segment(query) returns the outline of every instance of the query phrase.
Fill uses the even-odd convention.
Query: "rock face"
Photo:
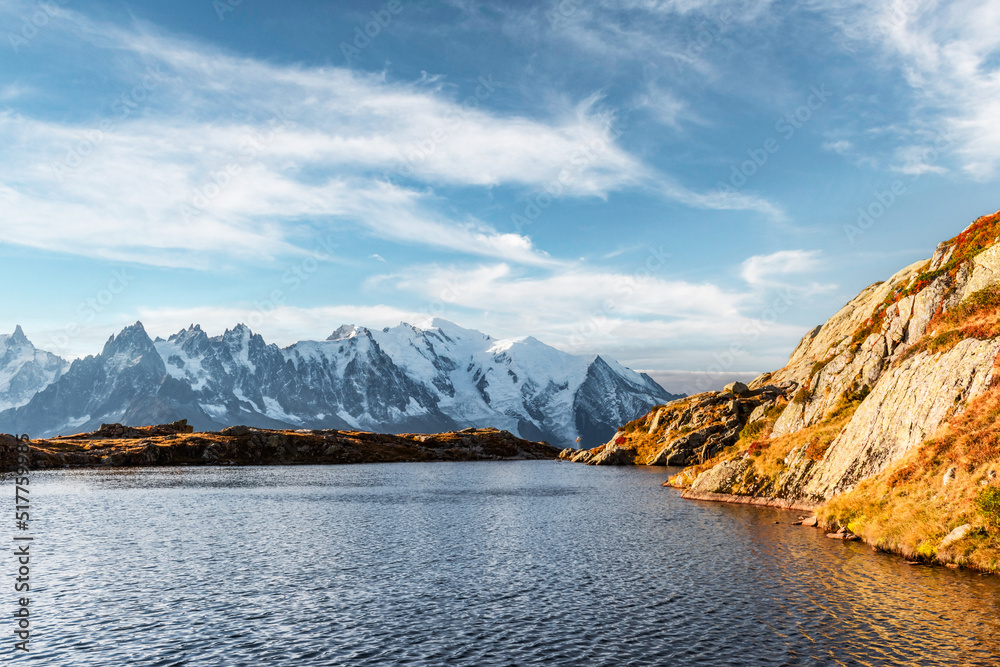
[[[913,449],[935,433],[941,425],[959,406],[980,395],[989,387],[994,375],[993,363],[1000,352],[1000,340],[980,341],[971,339],[960,342],[953,350],[935,357],[922,353],[891,369],[876,385],[870,396],[862,404],[845,430],[831,446],[826,456],[816,468],[813,478],[803,489],[803,495],[818,499],[825,499],[854,487],[860,481],[878,474],[890,464],[901,459]]]
[[[434,435],[390,435],[360,432],[324,430],[276,431],[236,426],[224,432],[193,433],[185,421],[149,427],[127,427],[120,424],[104,425],[96,432],[31,442],[30,453],[33,468],[88,467],[135,467],[189,465],[224,465],[335,464],[383,462],[512,460],[555,459],[559,450],[547,444],[520,439],[507,432],[494,429],[474,429]],[[17,441],[11,436],[0,435],[0,472],[15,469]]]
[[[809,332],[793,353],[786,367],[756,380],[750,387],[777,383],[795,395],[775,423],[770,439],[790,437],[825,423],[850,399],[861,403],[818,461],[804,456],[806,445],[790,451],[777,475],[760,487],[779,498],[817,503],[847,491],[905,457],[1000,378],[995,369],[1000,351],[999,329],[969,302],[994,302],[982,290],[1000,292],[1000,213],[979,219],[961,235],[939,246],[931,259],[907,267],[885,282],[871,286],[823,325]],[[693,470],[676,481],[696,492],[723,494],[753,493],[747,480],[759,485],[763,482],[748,472],[748,454],[740,461],[731,460],[706,471]],[[947,336],[932,330],[935,322],[952,312],[967,312],[971,326],[946,331]],[[936,341],[942,349],[934,353],[921,349]]]
[[[42,437],[93,429],[108,421],[134,425],[188,419],[199,430],[212,430],[236,424],[275,429],[297,428],[402,432],[441,432],[476,426],[501,428],[526,438],[597,446],[613,434],[617,425],[643,414],[652,406],[675,398],[649,378],[599,356],[586,357],[566,354],[530,337],[501,340],[437,319],[427,329],[404,325],[379,331],[353,326],[341,327],[325,341],[303,341],[284,349],[271,345],[242,325],[211,338],[196,324],[166,339],[151,340],[139,322],[109,340],[100,355],[79,359],[66,370],[58,359],[46,361],[46,375],[22,394],[18,404],[0,413],[0,431],[23,432]]]
[[[685,398],[655,408],[645,416],[628,425],[625,430],[617,431],[606,444],[591,450],[567,450],[560,458],[596,465],[627,465],[638,464],[662,466],[679,466],[702,463],[739,441],[741,434],[748,425],[764,421],[770,409],[787,404],[786,390],[769,384],[752,391],[743,384],[738,396],[730,390],[721,393],[709,392]]]
[[[954,239],[940,245],[930,259],[904,268],[885,282],[871,285],[824,324],[805,334],[784,368],[757,378],[745,390],[734,384],[722,392],[699,395],[658,408],[636,422],[644,429],[626,428],[627,446],[637,450],[636,463],[691,466],[671,481],[697,497],[760,497],[809,507],[848,491],[907,456],[978,398],[1000,382],[1000,223],[1000,213],[981,218]],[[654,435],[659,449],[644,457]]]

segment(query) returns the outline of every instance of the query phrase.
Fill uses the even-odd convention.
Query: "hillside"
[[[520,439],[507,432],[494,429],[474,429],[430,435],[401,434],[397,435],[353,431],[313,430],[294,431],[257,429],[244,426],[230,427],[219,432],[197,432],[183,421],[156,426],[130,427],[119,424],[106,424],[96,431],[30,442],[30,455],[32,468],[182,466],[205,465],[283,465],[506,460],[554,459],[559,450],[547,444]],[[17,441],[13,436],[0,435],[0,472],[15,470]]]
[[[726,392],[702,394],[658,407],[621,429],[608,444],[587,452],[564,452],[563,456],[594,463],[637,463],[688,466],[668,483],[685,491],[685,497],[819,509],[821,518],[830,527],[845,527],[878,548],[920,558],[997,570],[1000,551],[1000,372],[1000,217],[999,213],[978,219],[958,236],[940,245],[930,259],[908,266],[886,281],[870,286],[826,323],[806,334],[783,369],[758,377],[750,386],[732,385]]]

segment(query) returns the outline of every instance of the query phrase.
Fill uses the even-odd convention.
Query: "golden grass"
[[[667,443],[692,431],[689,426],[671,431],[668,439],[664,439],[666,426],[695,403],[691,398],[679,400],[669,404],[654,407],[645,415],[625,425],[622,430],[626,442],[621,445],[636,450],[635,461],[637,465],[646,465],[655,458]],[[702,408],[701,424],[707,426],[715,421],[721,421],[726,404]],[[662,409],[663,411],[657,429],[652,433],[648,433],[656,414]]]
[[[749,455],[753,465],[740,486],[732,491],[738,494],[767,496],[777,487],[780,476],[789,470],[784,460],[796,449],[806,447],[804,453],[807,458],[819,460],[850,420],[866,394],[858,394],[843,398],[836,408],[820,423],[778,438],[770,438],[770,431],[781,412],[788,404],[783,404],[770,411],[765,419],[765,436],[756,440],[749,426],[744,431],[737,443],[703,464],[688,467],[680,473],[671,477],[668,483],[673,486],[687,486],[700,474],[725,461],[737,459]]]
[[[877,476],[860,484],[854,491],[831,500],[819,511],[820,520],[830,526],[844,526],[876,548],[901,554],[908,558],[951,562],[989,572],[1000,572],[1000,489],[989,471],[1000,472],[1000,387],[993,387],[984,395],[969,403],[965,411],[899,463]],[[974,527],[970,535],[942,553],[937,546],[954,528],[967,524]],[[955,479],[944,485],[945,474],[952,469]]]
[[[934,354],[951,350],[961,341],[970,338],[985,340],[1000,336],[1000,286],[994,285],[971,295],[959,305],[946,313],[938,313],[931,322],[928,328],[928,334],[906,351],[901,359],[907,359],[923,351]]]

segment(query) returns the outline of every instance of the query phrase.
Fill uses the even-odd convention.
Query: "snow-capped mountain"
[[[338,328],[326,341],[303,341],[282,349],[241,325],[211,338],[196,324],[165,339],[150,340],[140,322],[108,340],[102,354],[75,361],[67,371],[23,405],[0,412],[0,431],[27,432],[38,437],[91,429],[105,422],[144,424],[186,418],[197,428],[211,430],[234,424],[273,427],[357,429],[391,432],[438,432],[474,426],[502,428],[525,438],[570,445],[578,436],[586,447],[608,440],[617,426],[645,413],[651,406],[675,399],[650,378],[598,356],[577,356],[561,352],[531,337],[501,340],[436,319],[424,329],[405,324],[379,331],[351,325]]]
[[[17,326],[12,335],[0,335],[0,410],[19,407],[28,403],[34,395],[57,380],[69,368],[69,363],[54,354],[36,349],[25,335],[21,327]]]

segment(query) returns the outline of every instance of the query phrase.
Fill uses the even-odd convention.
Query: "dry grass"
[[[923,351],[933,354],[950,350],[963,340],[971,338],[985,340],[1000,336],[1000,286],[994,285],[971,295],[957,307],[945,313],[938,313],[928,327],[929,333],[920,341],[907,350],[901,359],[907,359]]]
[[[909,558],[953,562],[989,572],[1000,571],[1000,489],[989,471],[1000,472],[1000,388],[994,387],[984,395],[970,403],[964,412],[900,463],[874,478],[860,484],[854,491],[829,501],[820,512],[821,519],[828,524],[845,526],[877,548],[901,554]],[[939,553],[938,545],[953,529],[964,524],[974,526],[970,535],[943,553]],[[945,474],[953,470],[954,480],[944,485]]]
[[[690,398],[679,400],[669,404],[654,407],[645,415],[625,425],[622,429],[626,441],[622,446],[636,450],[635,461],[637,465],[645,465],[656,457],[668,442],[693,431],[690,427],[684,427],[670,431],[669,438],[665,439],[666,431],[665,427],[673,421],[683,412],[691,407],[696,402]],[[704,426],[723,420],[724,404],[702,407],[699,422]],[[652,433],[648,433],[656,414],[662,409],[663,411],[657,429]]]
[[[753,464],[751,471],[746,475],[740,487],[732,490],[738,494],[769,496],[777,484],[781,475],[788,471],[785,461],[794,450],[805,447],[804,455],[808,458],[819,460],[833,441],[843,430],[866,395],[858,393],[844,398],[833,412],[818,424],[778,438],[769,438],[770,430],[786,405],[777,406],[766,416],[765,437],[755,439],[749,425],[744,431],[739,442],[703,464],[689,467],[682,472],[670,478],[669,483],[674,486],[685,486],[703,472],[725,461],[749,456]]]
[[[950,276],[953,280],[961,266],[1000,241],[1000,212],[979,218],[962,233],[949,241],[953,248],[952,257],[945,265],[935,271],[928,271],[929,263],[924,269],[909,285],[899,288],[887,296],[883,303],[879,304],[871,316],[854,334],[852,340],[852,349],[857,350],[869,335],[881,329],[887,309],[894,304],[907,297],[918,293],[943,276]],[[962,339],[944,332],[943,337],[938,343],[944,349],[950,349]],[[978,334],[965,337],[980,337]]]

